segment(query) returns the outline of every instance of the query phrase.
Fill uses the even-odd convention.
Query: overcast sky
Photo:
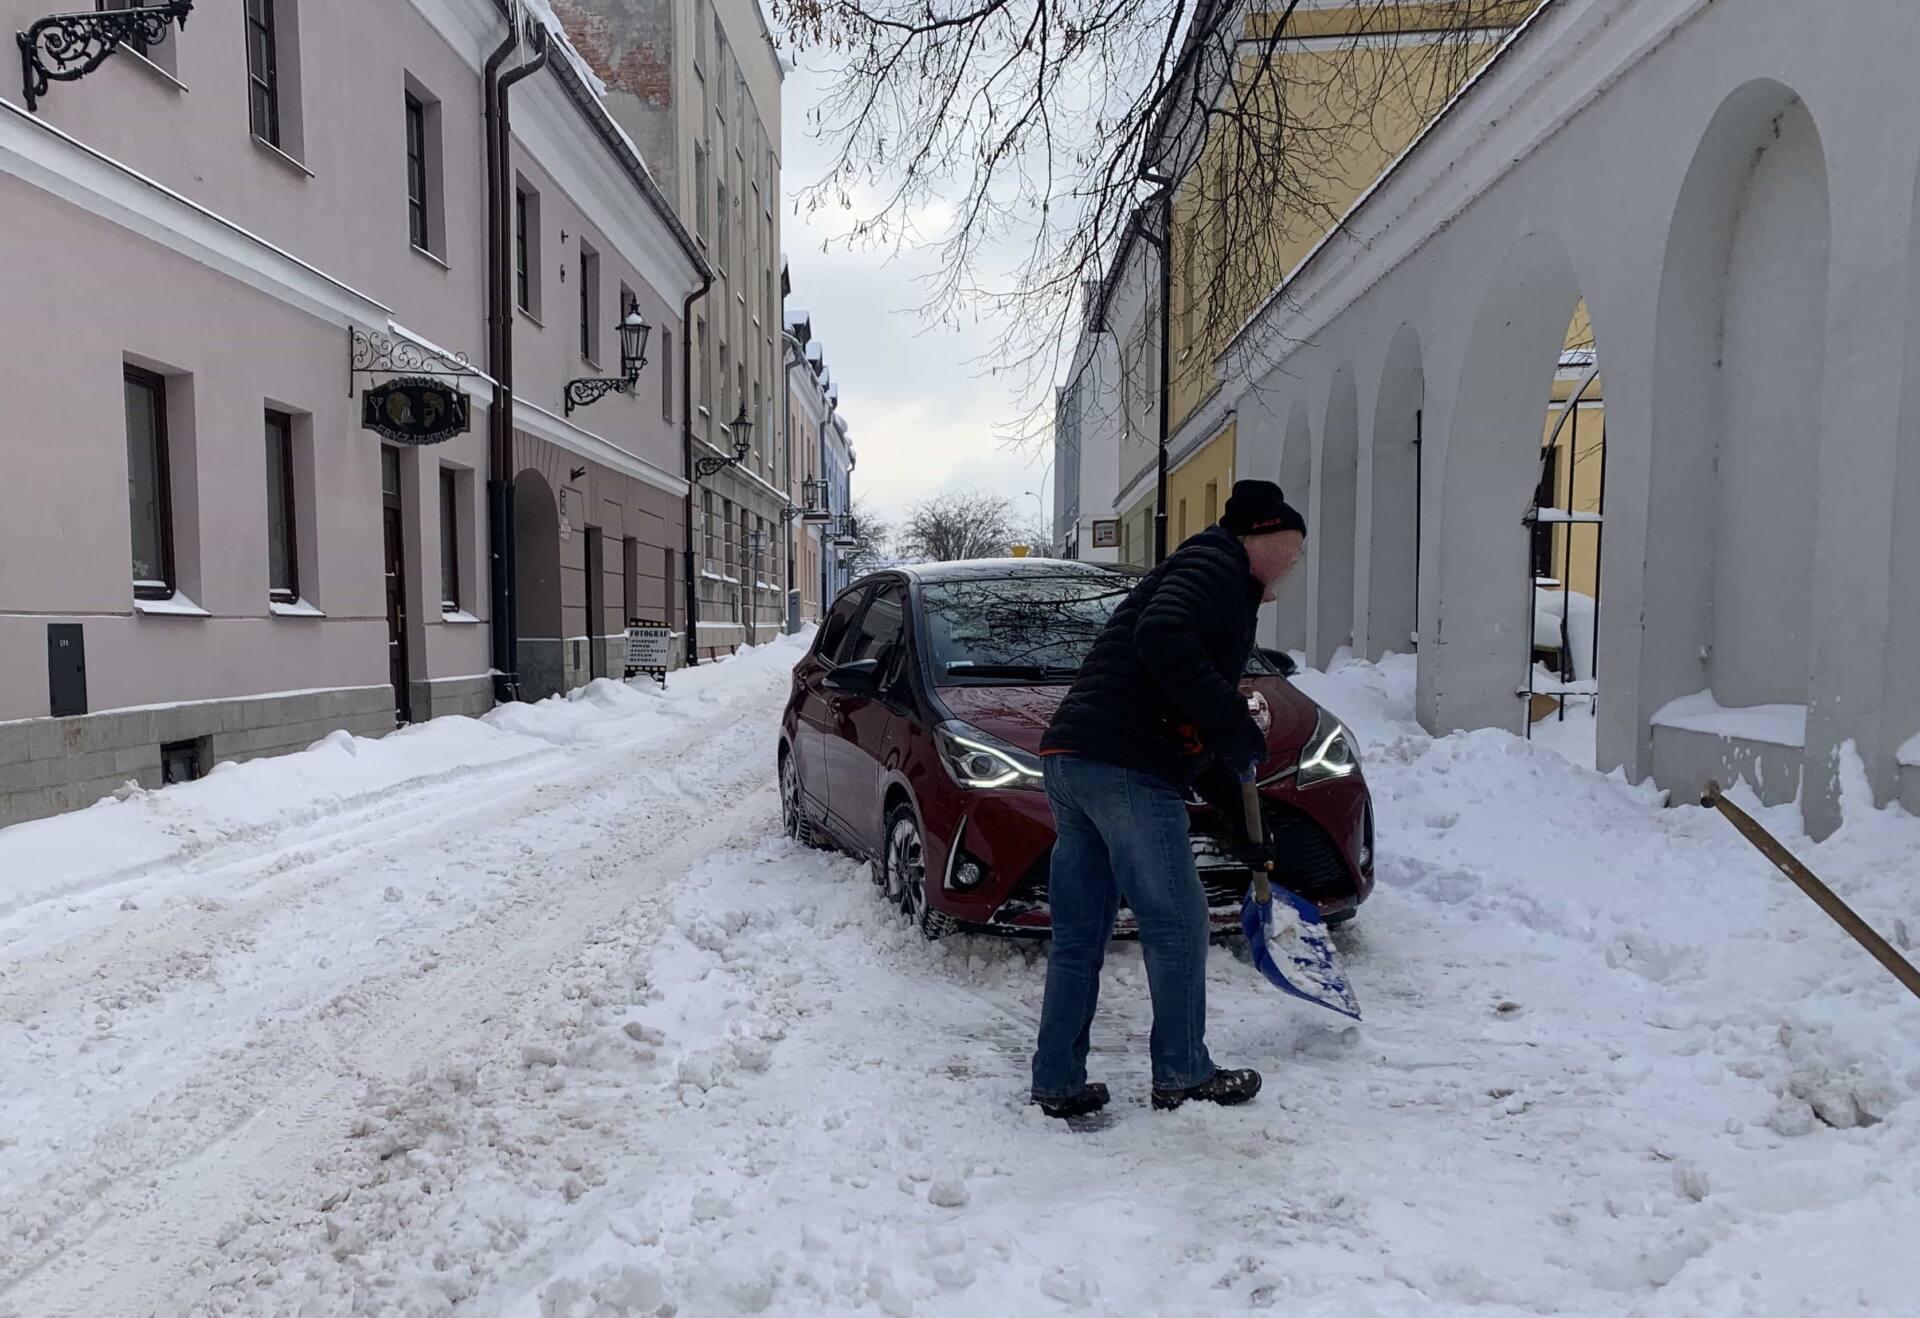
[[[924,296],[916,276],[934,267],[934,258],[921,252],[894,259],[884,252],[849,251],[840,243],[823,252],[822,242],[844,230],[848,213],[795,214],[794,194],[823,175],[830,152],[808,135],[809,111],[820,97],[826,76],[810,69],[811,57],[802,56],[802,68],[788,75],[783,90],[783,241],[791,272],[790,307],[808,311],[839,390],[858,460],[853,492],[896,524],[904,507],[929,493],[952,488],[984,488],[1010,497],[1023,524],[1041,510],[1027,490],[1042,494],[1046,516],[1051,516],[1050,444],[1016,451],[1003,446],[1001,428],[1021,419],[1024,402],[1006,382],[989,377],[986,365],[975,360],[995,336],[991,326],[927,329],[918,313]]]

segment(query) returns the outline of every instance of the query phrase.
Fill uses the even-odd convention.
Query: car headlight
[[[1037,757],[963,721],[949,720],[938,725],[935,731],[943,765],[960,787],[972,789],[1010,788],[1044,790],[1042,767]]]
[[[1343,722],[1329,712],[1321,710],[1314,732],[1303,751],[1298,764],[1296,782],[1301,788],[1352,776],[1360,770],[1360,760],[1356,739]]]

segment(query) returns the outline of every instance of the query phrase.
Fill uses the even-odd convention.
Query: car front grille
[[[1322,903],[1353,895],[1355,884],[1336,846],[1322,827],[1308,815],[1267,799],[1263,804],[1263,820],[1280,861],[1279,883],[1304,897]],[[1252,881],[1252,871],[1233,853],[1231,837],[1203,831],[1191,835],[1195,862],[1210,908],[1238,907]],[[994,917],[994,923],[1009,923],[1021,915],[1048,907],[1050,855],[1042,855],[1015,887]]]

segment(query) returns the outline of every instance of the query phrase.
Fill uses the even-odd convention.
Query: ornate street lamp
[[[609,393],[630,394],[637,383],[640,371],[647,365],[646,348],[651,329],[639,310],[637,298],[629,301],[625,315],[616,326],[621,346],[621,375],[617,377],[587,377],[569,381],[566,387],[565,414],[570,415],[576,408],[590,405]]]
[[[745,460],[751,449],[751,433],[754,424],[743,400],[738,414],[731,424],[732,450],[731,456],[702,457],[695,463],[695,480],[701,480],[729,466],[737,466]]]

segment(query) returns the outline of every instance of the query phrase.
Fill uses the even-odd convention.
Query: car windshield
[[[984,682],[1022,683],[1071,681],[1099,632],[1141,577],[1129,571],[952,580],[928,583],[921,587],[935,683]],[[1289,676],[1292,665],[1280,652],[1253,649],[1244,670],[1246,676]]]
[[[1139,579],[1128,573],[1088,572],[927,582],[922,589],[934,681],[941,683],[976,680],[1023,681],[1068,681],[1074,676],[1097,634]]]

